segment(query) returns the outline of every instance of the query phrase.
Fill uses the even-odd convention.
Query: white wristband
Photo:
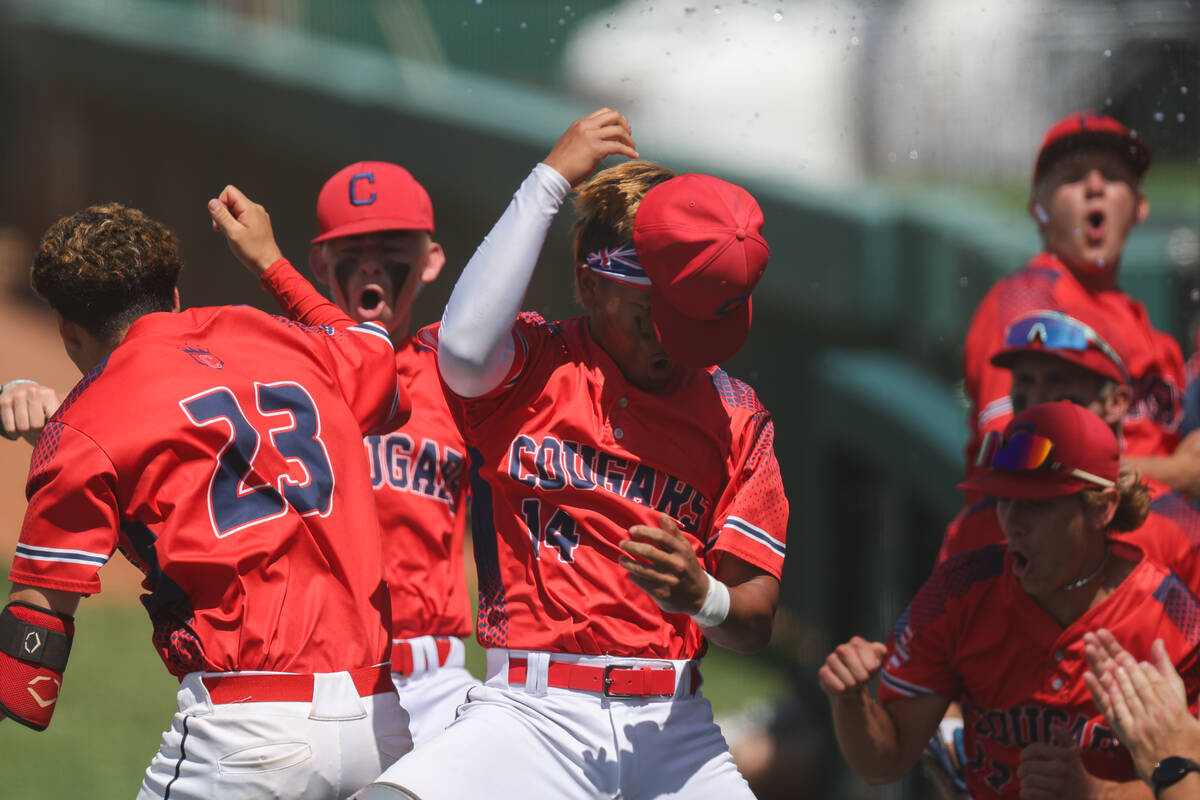
[[[709,628],[718,626],[727,618],[730,608],[730,593],[727,586],[710,574],[706,573],[709,581],[707,592],[704,602],[699,610],[690,616],[699,626]]]
[[[15,379],[0,386],[0,393],[15,385],[22,384],[35,384],[37,381],[26,379]]]
[[[954,747],[954,738],[955,732],[964,728],[964,720],[960,717],[944,717],[939,724],[938,729],[939,734],[945,743],[950,747]]]

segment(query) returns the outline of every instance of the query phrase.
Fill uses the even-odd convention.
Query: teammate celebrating
[[[1192,693],[1200,688],[1200,631],[1194,623],[1200,602],[1175,574],[1144,557],[1134,546],[1109,540],[1109,531],[1135,529],[1145,516],[1149,501],[1144,485],[1119,481],[1119,447],[1115,436],[1097,415],[1066,400],[1032,407],[1011,420],[986,469],[966,484],[998,499],[998,514],[1007,542],[968,552],[939,565],[898,621],[888,646],[856,637],[834,649],[819,671],[819,683],[830,699],[839,746],[853,768],[873,783],[898,780],[912,766],[952,699],[962,698],[965,715],[966,784],[971,797],[1149,797],[1125,751],[1097,713],[1084,682],[1084,633],[1106,624],[1137,657],[1146,657],[1154,640],[1161,638]],[[867,693],[867,682],[882,669],[878,702]]]
[[[64,345],[84,376],[48,422],[34,450],[27,489],[29,502],[10,576],[15,586],[0,619],[0,705],[6,714],[39,731],[48,725],[57,702],[80,596],[100,591],[97,571],[117,548],[146,573],[144,603],[154,625],[154,643],[167,668],[180,679],[179,710],[144,778],[139,797],[203,798],[245,796],[340,798],[360,787],[412,746],[387,665],[390,617],[380,558],[381,539],[359,443],[365,432],[391,430],[408,415],[408,396],[397,384],[391,343],[382,327],[342,318],[331,327],[310,328],[242,306],[181,310],[176,283],[181,264],[173,234],[136,210],[112,203],[85,209],[52,225],[34,257],[33,286],[54,308]],[[265,266],[280,259],[265,210],[245,200],[226,207],[213,199],[209,210],[240,259]]]
[[[1029,207],[1045,248],[1021,270],[993,285],[974,314],[966,338],[964,354],[965,388],[971,403],[968,463],[972,463],[985,432],[1002,430],[1011,416],[1009,373],[993,364],[991,358],[1003,348],[1004,332],[1017,317],[1034,310],[1090,306],[1110,324],[1125,345],[1126,365],[1132,380],[1133,398],[1124,426],[1126,456],[1167,456],[1177,447],[1184,373],[1179,344],[1153,328],[1145,308],[1118,288],[1117,276],[1128,233],[1148,217],[1150,205],[1139,184],[1152,158],[1145,139],[1116,120],[1093,112],[1080,112],[1064,118],[1048,129],[1036,159]],[[1136,464],[1143,474],[1183,487],[1185,481],[1174,465],[1145,459]]]
[[[1089,409],[1103,420],[1123,444],[1123,424],[1132,397],[1121,343],[1116,340],[1094,307],[1084,306],[1069,311],[1039,310],[1019,317],[1006,329],[1003,348],[992,359],[993,365],[1012,373],[1011,403],[1018,412],[1038,403],[1067,399]],[[1152,502],[1145,522],[1132,531],[1117,533],[1115,537],[1137,545],[1148,557],[1180,574],[1194,591],[1200,592],[1200,516],[1187,500],[1160,483],[1150,480],[1148,487]],[[986,497],[964,508],[948,526],[938,557],[939,563],[958,553],[1004,541],[996,513],[997,497]],[[981,454],[985,459],[999,432],[988,433]]]
[[[677,176],[649,162],[631,162],[603,171],[579,190],[575,230],[576,286],[587,315],[555,324],[518,311],[548,228],[563,198],[609,154],[637,157],[626,120],[605,108],[572,124],[515,195],[513,202],[476,252],[456,284],[439,329],[419,334],[438,348],[439,368],[470,453],[476,559],[480,574],[479,640],[488,650],[488,676],[442,735],[400,761],[361,797],[460,798],[484,793],[502,797],[751,797],[699,689],[697,663],[706,639],[745,652],[763,647],[769,639],[785,545],[786,504],[773,451],[771,418],[751,389],[712,365],[736,352],[749,332],[750,292],[767,264],[760,209],[745,190],[706,175]]]
[[[405,425],[384,435],[367,436],[365,443],[379,518],[384,532],[385,573],[391,594],[393,646],[391,656],[393,675],[403,706],[408,712],[415,747],[442,731],[452,719],[470,687],[480,684],[465,668],[463,638],[473,630],[463,567],[466,486],[465,447],[443,395],[433,350],[418,345],[410,335],[412,304],[421,287],[435,280],[446,261],[441,246],[432,240],[434,221],[432,202],[424,188],[403,167],[383,162],[357,162],[338,171],[322,186],[317,203],[318,235],[314,240],[309,263],[317,279],[331,285],[336,304],[358,322],[376,322],[386,327],[395,346],[397,374],[413,401],[413,414]],[[279,261],[260,278],[290,317],[310,325],[324,325],[343,315],[323,301],[287,261]]]

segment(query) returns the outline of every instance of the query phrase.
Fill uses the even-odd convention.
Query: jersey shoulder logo
[[[205,348],[193,345],[185,345],[180,349],[197,363],[203,366],[219,370],[223,369],[224,361]]]

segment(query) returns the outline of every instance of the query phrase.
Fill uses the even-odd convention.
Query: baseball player
[[[819,683],[829,697],[839,746],[852,767],[872,783],[897,781],[913,765],[952,699],[962,699],[965,715],[966,786],[972,798],[1148,797],[1125,750],[1093,706],[1084,681],[1084,634],[1098,626],[1110,627],[1137,658],[1146,658],[1155,639],[1161,639],[1193,696],[1199,687],[1200,601],[1174,573],[1146,558],[1134,545],[1110,540],[1110,531],[1135,529],[1144,518],[1150,500],[1143,484],[1119,480],[1120,449],[1114,433],[1097,415],[1071,401],[1039,404],[1014,417],[992,451],[988,467],[966,484],[995,498],[1006,542],[967,552],[940,564],[899,619],[887,645],[856,637],[834,649],[819,671]],[[882,672],[877,699],[870,697],[866,684]]]
[[[993,365],[1012,373],[1011,403],[1018,412],[1037,403],[1067,399],[1091,410],[1110,426],[1120,442],[1131,396],[1122,347],[1093,307],[1083,306],[1076,309],[1034,311],[1017,318],[1005,331],[1004,346],[992,359]],[[1194,591],[1200,592],[1200,516],[1186,499],[1159,482],[1146,482],[1152,502],[1146,521],[1133,531],[1114,534],[1116,538],[1134,543],[1153,560],[1176,571]],[[996,512],[996,497],[985,497],[962,510],[948,526],[938,556],[938,563],[966,551],[1004,541]]]
[[[388,667],[390,611],[380,558],[382,543],[359,441],[365,432],[394,430],[408,413],[409,399],[395,378],[393,347],[383,327],[343,317],[338,324],[314,329],[242,306],[181,310],[176,283],[181,264],[173,234],[135,210],[110,203],[85,209],[52,225],[34,257],[33,286],[53,307],[66,349],[84,376],[46,424],[33,453],[27,489],[29,502],[13,564],[11,601],[0,615],[0,705],[4,714],[40,731],[50,724],[67,662],[79,598],[101,590],[97,572],[117,548],[144,572],[154,644],[169,671],[180,678],[179,710],[145,776],[138,798],[286,797],[335,798],[354,792],[412,746]],[[228,188],[209,210],[240,259],[267,266],[280,258],[265,210]]]
[[[415,747],[445,729],[470,687],[480,684],[465,668],[463,636],[471,634],[472,626],[463,565],[466,488],[466,449],[443,396],[434,351],[417,343],[410,334],[412,305],[418,291],[437,277],[445,261],[443,250],[431,237],[434,227],[433,206],[424,188],[403,167],[383,162],[357,162],[338,171],[322,186],[317,205],[319,235],[313,241],[309,265],[320,282],[329,284],[340,311],[329,306],[285,259],[259,277],[290,317],[310,325],[323,325],[347,314],[359,322],[375,322],[386,327],[395,347],[397,372],[412,401],[412,415],[402,427],[364,440],[378,515],[385,537],[385,573],[391,594],[393,648],[390,661],[402,705],[408,712]]]
[[[751,290],[766,267],[767,251],[758,204],[744,189],[708,176],[673,174],[650,162],[629,162],[599,173],[578,191],[574,279],[586,315],[554,324],[518,311],[551,221],[564,198],[609,154],[637,157],[627,121],[617,111],[602,109],[573,123],[522,185],[457,282],[440,326],[418,335],[438,349],[439,369],[470,454],[476,560],[481,580],[477,637],[487,649],[488,675],[444,733],[397,763],[360,797],[429,799],[477,796],[552,798],[751,797],[698,685],[705,640],[741,651],[759,650],[769,640],[784,552],[787,505],[772,447],[773,423],[751,389],[712,365],[736,352],[749,332]]]
[[[991,358],[1002,349],[1005,329],[1018,317],[1033,310],[1093,306],[1125,344],[1126,365],[1132,381],[1133,399],[1123,427],[1126,457],[1147,477],[1165,480],[1172,478],[1171,465],[1137,457],[1171,455],[1178,442],[1184,374],[1182,355],[1174,339],[1154,329],[1143,305],[1126,295],[1116,283],[1126,238],[1149,214],[1149,202],[1139,185],[1152,157],[1145,139],[1113,118],[1091,112],[1080,112],[1063,118],[1048,129],[1035,162],[1029,212],[1036,224],[1045,249],[1020,270],[993,285],[972,317],[964,348],[965,389],[972,405],[969,420],[968,464],[973,463],[984,433],[1003,429],[1012,415],[1009,372],[992,364]]]

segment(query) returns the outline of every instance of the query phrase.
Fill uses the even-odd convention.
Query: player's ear
[[[579,302],[586,309],[590,311],[598,307],[599,303],[597,294],[599,277],[590,269],[583,267],[576,267],[576,291]]]
[[[1135,210],[1135,225],[1140,225],[1147,219],[1150,212],[1150,203],[1148,198],[1144,192],[1137,190],[1137,204]]]
[[[329,266],[326,260],[323,245],[319,243],[311,246],[310,251],[310,268],[318,281],[325,284],[329,284],[331,279]]]
[[[1090,503],[1084,503],[1084,512],[1088,526],[1092,530],[1105,530],[1112,521],[1117,510],[1120,500],[1118,489],[1114,487],[1093,490],[1100,496],[1104,498],[1105,502],[1096,504]]]
[[[419,274],[419,279],[422,284],[432,283],[439,275],[445,263],[445,255],[442,246],[436,242],[430,241],[426,250],[424,263]]]
[[[1133,390],[1126,384],[1122,383],[1117,385],[1104,399],[1103,418],[1111,427],[1125,417],[1132,405],[1133,397]]]
[[[54,313],[60,336],[68,352],[75,352],[81,349],[83,344],[78,326],[66,319],[59,310],[54,310]]]
[[[1030,216],[1035,222],[1040,229],[1049,223],[1049,216],[1035,193],[1029,200],[1027,206],[1027,210]]]

